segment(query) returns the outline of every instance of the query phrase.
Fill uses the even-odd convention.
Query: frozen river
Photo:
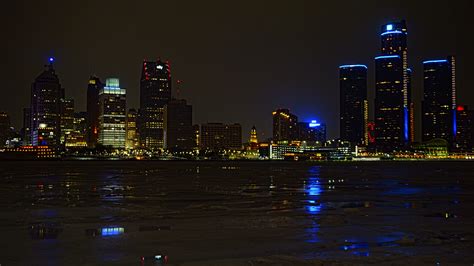
[[[457,264],[472,265],[474,260],[474,164],[467,162],[384,162],[312,164],[308,163],[236,162],[104,162],[0,162],[0,265],[159,265],[166,259],[169,265],[256,265],[383,264]]]

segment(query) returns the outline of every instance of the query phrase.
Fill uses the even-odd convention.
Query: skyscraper
[[[431,60],[423,62],[424,70],[424,96],[422,106],[422,141],[428,141],[437,138],[444,139],[453,146],[456,135],[456,105],[455,58],[451,56],[443,60]]]
[[[389,151],[398,150],[408,147],[410,140],[410,108],[411,110],[410,72],[408,66],[407,29],[405,21],[386,24],[382,27],[381,40],[381,49],[382,55],[375,58],[376,72],[375,118],[376,132],[376,147],[381,151]]]
[[[106,79],[106,85],[99,93],[99,137],[98,142],[102,145],[114,148],[125,148],[126,136],[126,90],[120,87],[119,79],[113,78]]]
[[[165,105],[164,114],[164,125],[165,147],[167,149],[192,150],[194,147],[193,126],[192,121],[192,106],[187,104],[185,100],[172,99]]]
[[[171,93],[172,85],[170,67],[169,63],[159,60],[157,61],[144,61],[142,67],[142,72],[140,84],[140,107],[139,130],[142,146],[149,149],[160,149],[164,147],[164,119],[163,115],[165,106],[171,98]]]
[[[257,131],[255,126],[254,125],[251,129],[250,133],[249,144],[250,149],[254,150],[258,149],[258,140]]]
[[[87,92],[87,112],[88,116],[87,123],[87,142],[89,147],[93,148],[97,144],[99,133],[99,92],[104,88],[104,84],[100,81],[99,77],[91,76],[89,80]]]
[[[74,100],[72,99],[61,99],[61,143],[64,148],[66,145],[67,136],[73,132],[74,130]]]
[[[457,122],[456,147],[455,147],[457,151],[470,152],[472,151],[474,144],[474,111],[468,109],[468,107],[464,105],[458,105],[456,111],[457,109]]]
[[[298,136],[298,120],[297,116],[293,114],[287,109],[278,109],[272,113],[273,117],[273,141],[288,141],[297,140]]]
[[[31,115],[31,107],[25,107],[27,108],[23,108],[23,126],[21,130],[22,140],[23,138],[22,144],[25,145],[31,145],[31,128],[32,124]]]
[[[10,118],[8,114],[4,112],[0,112],[0,148],[5,147],[6,145],[7,140],[11,137],[12,133],[10,127],[11,127],[10,122]]]
[[[35,146],[42,145],[42,146],[46,145],[56,149],[60,149],[61,125],[61,99],[64,98],[64,89],[62,88],[58,77],[53,66],[53,59],[50,57],[49,64],[45,66],[46,69],[36,78],[31,87],[31,143]]]
[[[134,149],[139,147],[139,137],[138,133],[137,124],[138,112],[134,109],[129,109],[127,113],[126,130],[126,148],[129,149]]]
[[[367,103],[367,66],[363,65],[345,65],[339,67],[340,71],[340,138],[343,140],[348,141],[354,144],[366,144],[366,133],[368,113]]]

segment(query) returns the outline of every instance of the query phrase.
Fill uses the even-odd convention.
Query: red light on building
[[[465,110],[464,106],[460,105],[461,106],[457,106],[457,111],[459,111],[460,112]]]

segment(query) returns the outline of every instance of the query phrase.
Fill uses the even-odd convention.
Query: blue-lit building
[[[106,85],[99,91],[99,136],[98,143],[104,146],[121,149],[125,149],[126,139],[126,90],[120,87],[119,79],[113,78],[106,79]]]
[[[367,82],[367,66],[363,65],[344,65],[339,67],[340,81],[340,138],[343,140],[348,141],[354,144],[367,144],[367,132],[366,132],[368,120]]]
[[[387,24],[382,27],[381,38],[381,55],[375,58],[376,76],[375,106],[375,128],[376,146],[379,151],[390,152],[396,150],[401,150],[408,147],[410,143],[414,138],[414,131],[409,127],[413,125],[413,105],[411,101],[411,86],[410,82],[411,72],[408,66],[407,29],[405,21],[401,21]]]
[[[298,125],[298,135],[297,140],[300,141],[316,142],[323,143],[326,141],[326,125],[322,123],[317,122],[316,120],[312,120],[311,122],[299,122]]]
[[[423,62],[424,72],[424,96],[422,104],[422,141],[427,141],[438,138],[444,139],[453,146],[455,141],[456,133],[456,77],[455,68],[456,62],[454,56],[450,56],[446,59],[438,60],[431,60]]]

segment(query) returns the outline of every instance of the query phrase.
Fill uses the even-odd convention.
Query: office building
[[[95,147],[98,141],[99,133],[99,93],[104,87],[104,85],[98,77],[91,76],[88,83],[87,94],[87,112],[88,116],[87,121],[87,139],[88,147],[93,148]]]
[[[326,125],[322,123],[317,122],[316,120],[312,120],[311,122],[298,122],[298,135],[297,140],[301,141],[316,142],[322,143],[326,142]]]
[[[339,67],[340,79],[340,138],[355,144],[363,144],[367,145],[366,141],[368,112],[367,89],[367,66],[363,65],[344,65]]]
[[[0,148],[2,148],[6,146],[8,141],[12,135],[10,120],[10,118],[8,114],[4,112],[0,112]]]
[[[165,106],[171,98],[171,94],[172,84],[170,67],[169,63],[159,60],[157,61],[144,61],[142,67],[142,73],[140,83],[140,110],[139,129],[141,144],[144,148],[151,149],[160,149],[164,148],[164,108]]]
[[[240,124],[234,124],[212,123],[208,123],[206,124],[202,124],[200,128],[200,145],[201,149],[218,150],[229,149],[234,150],[238,150],[242,149],[242,129]]]
[[[423,142],[438,138],[444,139],[453,146],[456,135],[456,103],[455,58],[451,56],[446,59],[440,60],[431,60],[423,62],[424,70],[424,96],[422,106],[422,138]]]
[[[106,86],[100,90],[99,95],[99,136],[98,143],[104,146],[121,149],[125,148],[126,136],[126,90],[120,87],[119,79],[113,78],[106,79]]]
[[[297,116],[293,114],[287,109],[278,109],[272,113],[273,117],[273,142],[284,141],[290,141],[298,139],[298,120]]]
[[[375,58],[376,76],[375,109],[376,142],[377,150],[387,152],[405,149],[409,147],[411,137],[410,134],[415,131],[410,129],[411,120],[410,110],[413,108],[411,104],[411,94],[410,73],[408,65],[407,29],[405,21],[386,24],[382,27],[381,40],[382,45],[381,49],[382,55]]]
[[[164,126],[165,148],[171,150],[191,150],[195,147],[194,140],[193,132],[192,115],[192,106],[187,104],[185,100],[172,99],[165,105],[164,114]]]
[[[126,131],[126,149],[135,149],[139,147],[139,138],[137,125],[138,113],[135,109],[129,109],[127,114]]]
[[[456,111],[457,115],[456,120],[457,125],[455,150],[463,152],[471,152],[474,146],[474,128],[473,130],[474,124],[474,110],[469,110],[467,106],[463,105],[458,105]]]
[[[65,98],[61,99],[61,144],[62,146],[66,146],[66,142],[67,136],[73,132],[74,130],[74,115],[75,111],[74,106],[74,100],[72,99],[63,99]]]
[[[48,146],[58,150],[61,145],[61,101],[64,97],[64,89],[62,88],[58,77],[53,66],[54,59],[50,58],[49,64],[45,66],[45,70],[36,78],[31,87],[31,142],[33,146]]]
[[[87,144],[88,122],[87,124],[88,114],[85,112],[77,112],[73,114],[73,130],[69,132],[70,133],[66,135],[66,139],[65,144],[66,148],[83,148],[88,146]]]

